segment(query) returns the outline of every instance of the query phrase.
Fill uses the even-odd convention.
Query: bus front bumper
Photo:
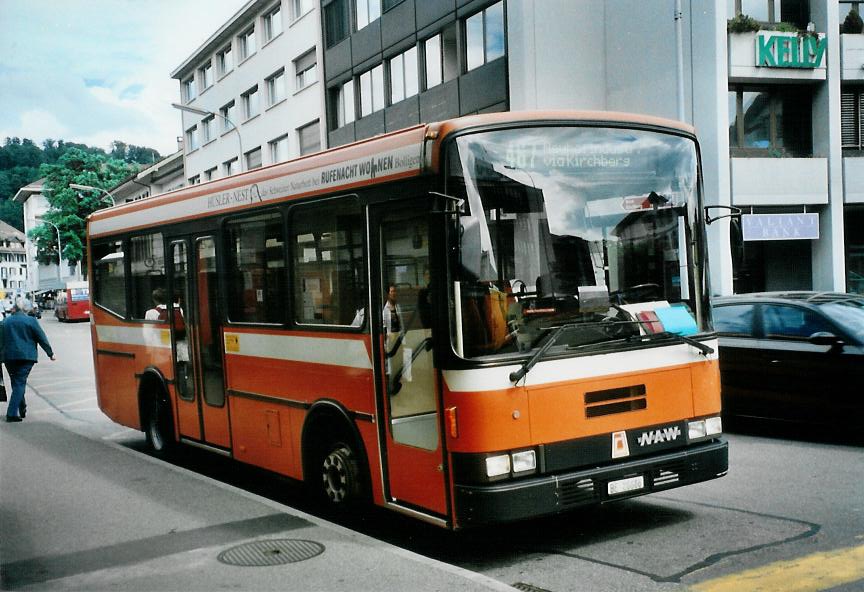
[[[728,443],[722,439],[670,452],[601,467],[485,485],[455,485],[455,505],[457,522],[460,527],[511,521],[558,513],[582,506],[605,503],[666,490],[723,476],[728,470]],[[644,487],[610,495],[608,484],[641,476]]]

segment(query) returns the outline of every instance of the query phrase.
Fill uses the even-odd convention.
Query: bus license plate
[[[638,490],[644,488],[644,477],[642,476],[633,477],[609,482],[607,485],[607,491],[610,496]]]

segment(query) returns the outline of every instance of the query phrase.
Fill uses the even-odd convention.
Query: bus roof
[[[368,185],[416,176],[438,170],[438,147],[448,135],[473,128],[522,122],[530,123],[553,122],[617,123],[641,126],[657,126],[691,134],[695,133],[691,126],[667,119],[612,112],[586,111],[534,111],[530,112],[503,112],[469,116],[426,125],[419,125],[295,159],[212,181],[182,188],[171,192],[97,211],[88,218],[88,232],[91,237],[108,236],[115,233],[150,227],[245,209],[256,203],[279,203],[305,197],[334,192],[349,192]]]

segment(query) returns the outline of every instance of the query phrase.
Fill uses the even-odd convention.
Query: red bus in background
[[[69,321],[89,320],[90,310],[89,283],[85,281],[77,281],[75,282],[67,282],[66,287],[58,292],[55,304],[54,315],[60,322]]]

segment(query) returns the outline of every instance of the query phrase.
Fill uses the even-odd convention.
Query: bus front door
[[[432,316],[430,294],[428,214],[418,212],[417,206],[390,204],[373,212],[373,245],[377,244],[376,273],[372,281],[373,291],[372,338],[377,345],[376,368],[378,375],[379,440],[383,449],[385,493],[389,502],[443,517],[447,515],[447,500],[439,410],[439,384],[433,361]]]
[[[216,261],[216,242],[213,236],[200,236],[172,243],[172,287],[175,297],[172,320],[175,348],[175,382],[177,393],[178,426],[181,437],[226,449],[230,448],[230,436],[227,404],[224,390],[221,317],[219,309],[218,276]]]

